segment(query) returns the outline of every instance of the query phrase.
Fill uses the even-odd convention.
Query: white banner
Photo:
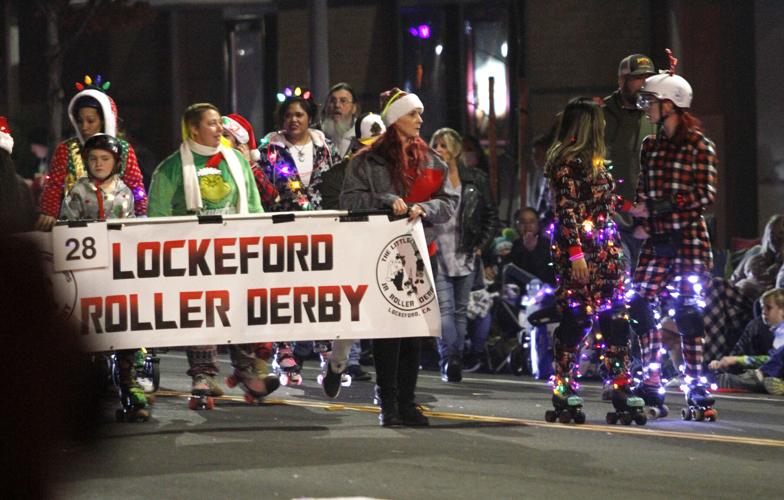
[[[108,267],[57,272],[50,270],[61,317],[75,323],[89,350],[100,351],[130,348],[281,341],[428,336],[440,336],[440,317],[422,225],[404,220],[390,221],[383,215],[343,218],[344,212],[321,212],[309,214],[273,214],[254,216],[228,216],[208,224],[193,217],[129,220],[119,224],[101,224],[108,236]],[[26,233],[38,242],[48,264],[53,264],[52,233]]]

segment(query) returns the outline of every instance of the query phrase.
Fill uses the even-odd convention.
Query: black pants
[[[403,407],[414,403],[416,386],[421,358],[421,338],[415,337],[408,338],[373,339],[373,351],[375,364],[378,394],[382,408],[397,404]],[[433,255],[430,259],[434,280],[437,270],[437,261]]]

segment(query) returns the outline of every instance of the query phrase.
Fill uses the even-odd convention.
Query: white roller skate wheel
[[[349,374],[345,373],[341,375],[341,386],[344,387],[350,387],[352,383],[352,378]]]

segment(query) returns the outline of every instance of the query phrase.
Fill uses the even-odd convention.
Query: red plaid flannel
[[[656,298],[666,284],[674,285],[684,293],[694,294],[685,279],[676,284],[676,277],[694,274],[702,277],[705,284],[709,278],[712,265],[712,255],[709,237],[702,213],[714,200],[716,195],[717,159],[714,144],[699,131],[691,129],[682,143],[675,143],[661,131],[657,136],[649,136],[643,143],[641,153],[641,173],[637,191],[637,203],[649,200],[670,200],[678,207],[674,212],[653,215],[643,223],[650,235],[661,234],[673,235],[675,231],[681,231],[675,257],[654,256],[652,239],[645,240],[634,276],[635,288],[650,300]]]

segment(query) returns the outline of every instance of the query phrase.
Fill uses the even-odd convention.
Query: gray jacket
[[[348,165],[340,198],[340,208],[349,210],[366,209],[380,209],[391,208],[395,200],[403,196],[395,185],[388,169],[386,159],[371,151],[355,155]],[[460,199],[459,193],[448,189],[447,182],[448,168],[432,149],[428,156],[428,160],[423,170],[434,180],[441,181],[426,201],[406,201],[417,204],[424,210],[426,216],[422,220],[427,241],[430,244],[434,239],[433,225],[445,222],[454,216]]]

